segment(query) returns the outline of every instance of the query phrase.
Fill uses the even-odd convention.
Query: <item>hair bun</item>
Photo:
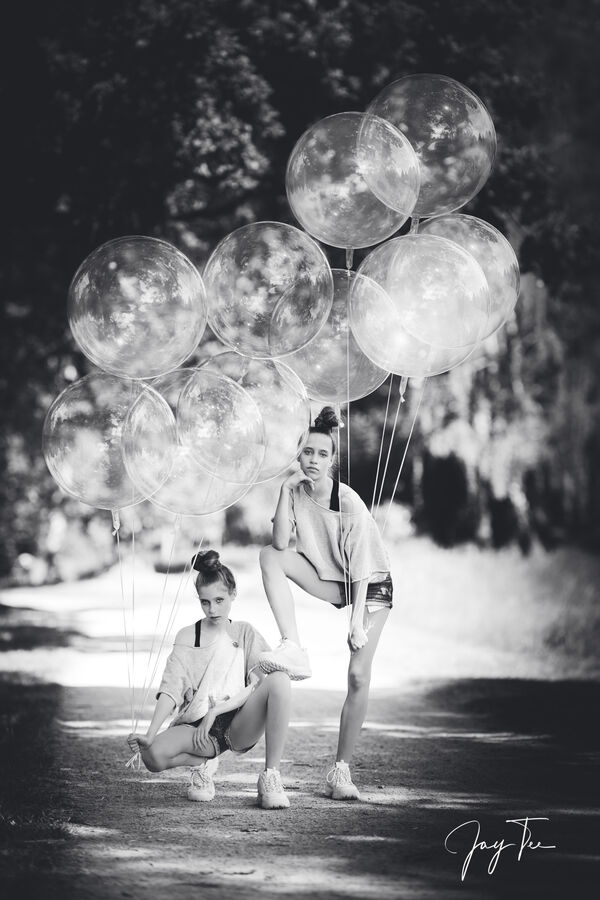
[[[315,419],[314,426],[317,429],[325,431],[330,431],[334,428],[338,427],[340,423],[333,408],[329,406],[325,406]]]
[[[195,571],[206,573],[216,571],[221,564],[219,554],[217,551],[210,549],[196,554],[192,558],[192,565]]]

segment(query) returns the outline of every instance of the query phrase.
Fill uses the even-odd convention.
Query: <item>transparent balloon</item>
[[[233,483],[250,484],[256,481],[264,461],[266,449],[266,434],[262,415],[256,402],[242,386],[225,375],[206,369],[194,369],[182,385],[177,403],[176,415],[179,439],[182,445],[189,447],[199,464],[210,473]]]
[[[247,358],[228,350],[205,361],[197,368],[224,374],[243,387],[256,403],[262,415],[265,429],[266,449],[264,460],[255,482],[263,482],[284,472],[296,458],[307,436],[310,423],[310,405],[306,391],[300,379],[285,363]]]
[[[518,260],[511,245],[501,232],[485,221],[475,217],[463,214],[448,214],[431,220],[423,224],[419,234],[430,234],[446,238],[456,243],[473,256],[482,268],[488,282],[490,293],[490,315],[488,325],[482,336],[482,340],[489,336],[505,323],[515,307],[519,295],[520,277]]]
[[[209,307],[209,325],[225,345],[245,356],[265,359],[285,356],[306,345],[319,330],[330,310],[333,290],[331,271],[323,251],[313,239],[295,227],[275,222],[260,222],[238,228],[220,242],[209,259],[204,271]]]
[[[196,348],[205,329],[207,318],[206,296],[202,280],[197,270],[187,257],[167,242],[146,236],[126,236],[105,243],[93,251],[79,267],[69,288],[68,307],[69,323],[76,341],[85,355],[100,368],[113,374],[131,378],[150,378],[170,371],[183,363]]]
[[[408,138],[419,160],[421,179],[419,196],[413,212],[414,217],[425,217],[455,211],[477,194],[489,177],[496,153],[496,133],[490,114],[480,99],[466,86],[446,76],[431,74],[417,74],[404,77],[385,87],[370,105],[368,111],[389,121]]]
[[[406,235],[372,250],[358,269],[358,273],[376,282],[383,291],[366,293],[359,281],[350,293],[350,319],[354,335],[363,352],[377,364],[397,374],[412,377],[423,377],[447,371],[465,360],[481,339],[488,325],[490,300],[488,285],[482,269],[472,256],[451,241],[433,235]]]
[[[346,112],[330,116],[316,123],[303,134],[292,151],[286,171],[286,187],[288,200],[294,214],[303,227],[316,238],[332,246],[350,249],[372,246],[391,236],[411,215],[419,193],[420,174],[418,160],[408,140],[394,127],[379,117],[357,112]]]
[[[348,315],[349,298],[356,288],[366,303],[371,294],[383,294],[383,299],[387,301],[387,295],[375,282],[351,271],[334,269],[332,273],[334,280],[334,298],[331,311],[327,321],[317,336],[303,349],[287,358],[286,362],[301,379],[311,399],[334,403],[354,401],[371,393],[386,379],[388,372],[378,365],[362,351],[354,336],[352,327],[349,328]]]
[[[158,490],[151,495],[151,502],[160,508],[175,514],[185,516],[202,516],[227,508],[246,494],[252,485],[229,482],[209,472],[198,463],[191,448],[182,444],[178,434],[170,431],[167,439],[162,447],[166,464],[170,468],[168,477]],[[186,367],[153,380],[152,386],[168,404],[172,416],[176,418],[176,413],[181,393],[188,381],[198,370]],[[144,397],[137,411],[138,428],[143,429]]]
[[[122,453],[126,470],[131,480],[145,497],[150,498],[169,478],[174,461],[173,449],[177,446],[177,432],[175,416],[170,406],[158,392],[148,385],[144,385],[128,411],[122,434]]]
[[[125,467],[122,450],[123,431],[130,409],[140,395],[147,395],[147,387],[141,383],[102,373],[92,373],[66,388],[54,401],[47,413],[43,429],[43,453],[50,472],[63,490],[90,506],[108,509],[117,509],[138,503],[148,495],[145,490],[133,483]],[[150,398],[147,404],[148,421],[146,434],[151,440],[139,453],[144,459],[147,475],[154,488],[168,475],[163,462],[164,445],[174,436],[174,425],[170,411]]]

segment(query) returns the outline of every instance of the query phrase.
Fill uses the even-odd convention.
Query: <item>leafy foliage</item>
[[[433,392],[441,412],[416,436],[413,453],[418,455],[433,432],[443,426],[444,406],[453,396],[467,422],[485,405],[493,421],[518,422],[529,415],[552,421],[558,390],[563,410],[572,407],[571,363],[578,359],[592,373],[600,340],[600,315],[593,291],[600,263],[597,217],[598,175],[595,166],[599,115],[598,0],[454,0],[322,0],[202,0],[83,0],[79,3],[26,1],[14,7],[3,59],[2,99],[7,127],[4,206],[10,233],[2,245],[3,306],[0,327],[0,397],[6,420],[0,437],[1,571],[8,574],[17,553],[39,546],[56,494],[40,458],[40,432],[46,407],[63,386],[88,368],[74,346],[66,325],[66,291],[78,263],[100,242],[125,233],[146,233],[171,239],[201,265],[218,239],[237,226],[258,219],[292,220],[284,195],[284,167],[294,142],[311,122],[335,112],[364,106],[389,81],[415,71],[443,72],[469,85],[489,106],[500,138],[497,164],[489,183],[466,209],[500,227],[519,251],[522,267],[545,284],[543,297],[530,290],[499,352],[490,355],[467,383],[439,378]],[[566,514],[567,529],[591,533],[600,503],[588,456],[599,435],[583,423],[598,408],[595,381],[585,376],[587,395],[578,405],[581,426],[574,480],[590,501],[574,518]],[[554,480],[570,445],[556,420],[547,464]],[[382,391],[376,399],[357,405],[368,430],[374,431],[385,399]],[[400,490],[417,502],[418,484],[404,483]],[[366,471],[374,461],[370,451],[356,463]]]

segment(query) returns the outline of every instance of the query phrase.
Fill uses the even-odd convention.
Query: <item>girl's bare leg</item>
[[[276,671],[267,675],[233,719],[230,728],[230,738],[234,748],[242,750],[255,744],[265,732],[266,752],[265,767],[279,769],[289,723],[290,707],[290,678],[282,672]]]
[[[271,546],[261,549],[260,560],[263,582],[268,601],[272,610],[282,638],[287,638],[298,644],[300,643],[295,614],[295,607],[288,581],[290,579],[309,594],[332,603],[338,603],[340,595],[337,583],[321,580],[312,564],[301,555],[290,549],[278,550]]]
[[[368,641],[365,646],[352,653],[348,671],[348,692],[341,714],[337,753],[337,761],[350,761],[367,712],[372,662],[385,623],[389,614],[389,608],[372,613],[366,612],[368,635]]]
[[[146,768],[153,772],[157,772],[181,766],[198,766],[203,759],[215,757],[215,751],[212,742],[208,741],[200,749],[200,753],[195,752],[193,745],[194,728],[187,725],[180,725],[169,728],[157,735],[150,747],[140,749],[141,756]]]

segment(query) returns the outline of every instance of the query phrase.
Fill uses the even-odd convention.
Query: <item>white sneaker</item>
[[[217,770],[219,762],[217,757],[206,760],[201,765],[192,767],[190,771],[190,784],[187,793],[188,800],[199,802],[209,802],[215,797],[215,788],[213,777]]]
[[[338,761],[327,775],[327,792],[330,797],[335,800],[353,800],[360,799],[360,795],[357,787],[353,784],[348,764],[343,761]]]
[[[269,768],[260,773],[257,784],[258,796],[258,802],[263,809],[281,809],[290,807],[289,800],[284,790],[281,779],[280,773],[277,769]]]
[[[274,650],[265,652],[260,655],[258,661],[262,670],[268,673],[275,671],[282,671],[288,675],[291,680],[301,680],[311,677],[312,673],[307,652],[292,641],[285,637]]]

